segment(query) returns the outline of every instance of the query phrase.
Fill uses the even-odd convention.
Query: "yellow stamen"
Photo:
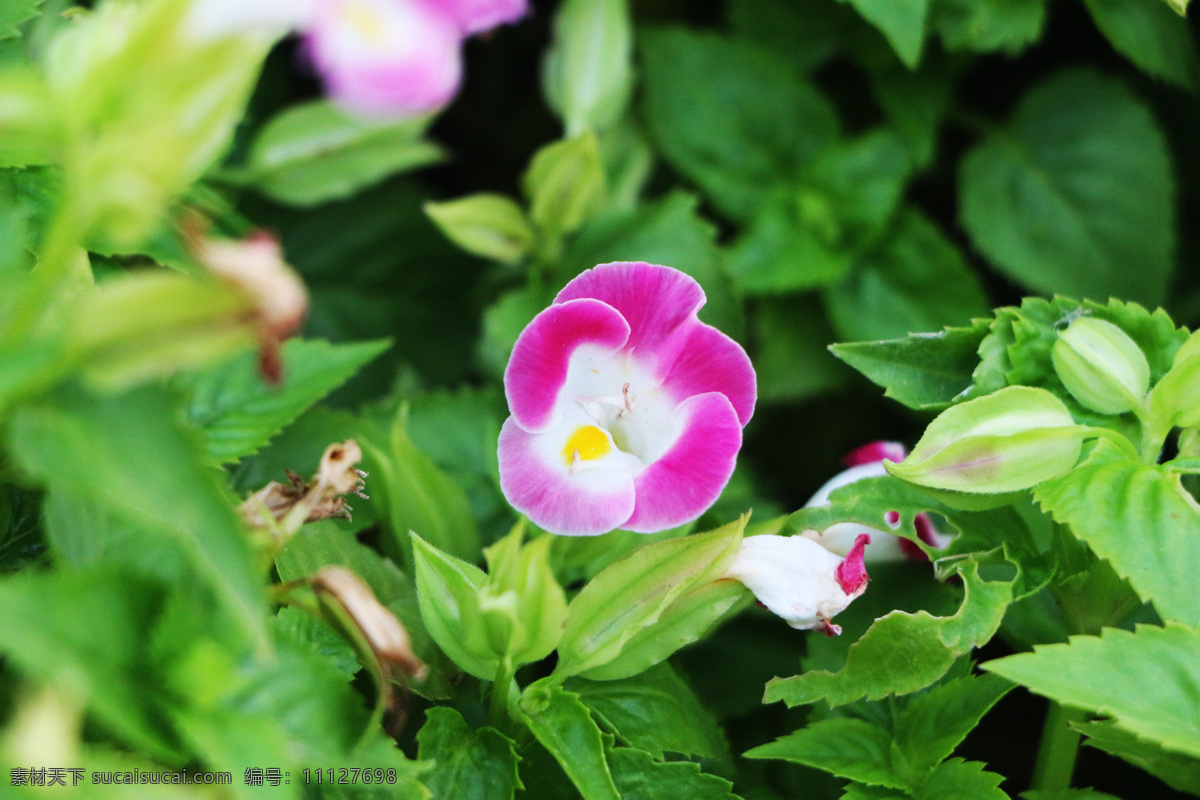
[[[593,460],[601,458],[611,452],[612,448],[606,435],[599,427],[592,425],[578,427],[568,439],[562,452],[566,465],[571,466],[577,458],[581,460]]]

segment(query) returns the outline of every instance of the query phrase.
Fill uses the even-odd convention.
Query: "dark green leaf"
[[[1084,743],[1120,758],[1150,773],[1177,790],[1200,796],[1200,759],[1169,751],[1155,743],[1122,729],[1117,723],[1109,721],[1075,723],[1073,727],[1085,734]]]
[[[435,798],[453,798],[457,800],[511,800],[516,788],[521,785],[517,772],[517,755],[512,741],[492,727],[472,731],[457,711],[447,707],[435,707],[426,711],[426,718],[417,736],[419,744],[418,758],[436,762],[432,771],[422,779]]]
[[[911,69],[915,68],[920,59],[924,35],[924,26],[929,0],[849,0],[859,13],[881,31],[905,65]]]
[[[968,676],[935,686],[927,692],[913,697],[896,718],[893,734],[896,745],[904,759],[910,774],[919,774],[946,759],[987,713],[1012,687],[1007,681],[989,675],[980,677]]]
[[[893,750],[891,736],[887,731],[863,720],[841,717],[832,717],[814,722],[774,742],[751,749],[744,754],[747,758],[764,759],[784,759],[826,771],[838,776],[869,785],[880,785],[892,788],[909,788],[911,784],[893,764]]]
[[[764,299],[757,303],[755,313],[751,319],[753,344],[751,353],[758,377],[759,400],[765,402],[797,400],[837,388],[851,376],[824,344],[836,338],[815,296],[802,296]]]
[[[1162,302],[1170,275],[1175,244],[1171,165],[1165,141],[1148,109],[1120,83],[1085,70],[1058,74],[1032,90],[1020,103],[1007,129],[988,138],[965,157],[961,165],[960,198],[962,222],[978,248],[1002,271],[1030,289],[1103,299],[1113,295],[1149,304]],[[1092,120],[1103,118],[1106,124],[1097,127]]]
[[[1035,790],[1024,792],[1019,796],[1025,800],[1122,800],[1114,795],[1088,788],[1083,789]]]
[[[1171,11],[1165,3],[1146,3],[1135,0],[1085,0],[1085,4],[1097,26],[1115,49],[1148,74],[1185,88],[1194,88],[1200,71],[1200,62],[1186,19]]]
[[[751,215],[772,185],[789,181],[808,160],[837,134],[837,121],[829,104],[778,57],[745,41],[730,41],[713,35],[692,33],[682,29],[663,29],[642,36],[645,90],[645,112],[649,129],[666,159],[703,189],[713,203],[725,213],[741,220]]]
[[[678,800],[683,797],[692,800],[740,800],[732,791],[732,784],[722,778],[702,772],[699,765],[688,762],[658,762],[648,753],[630,748],[615,748],[608,751],[614,781],[622,800]]]
[[[188,378],[192,393],[188,411],[188,419],[203,429],[208,453],[219,463],[231,462],[256,451],[310,406],[341,385],[363,366],[386,350],[391,343],[382,341],[337,345],[324,341],[294,339],[285,344],[282,351],[284,370],[282,386],[274,387],[266,385],[257,370],[256,354],[246,353]]]
[[[1125,730],[1172,751],[1200,758],[1200,633],[1175,623],[1163,628],[1140,624],[1133,632],[1106,627],[1100,636],[1074,636],[1068,644],[1036,646],[1033,653],[1023,653],[986,662],[983,668],[1024,685],[1032,691],[1063,703],[1110,716]]]
[[[1046,15],[1046,0],[935,0],[931,15],[931,26],[940,36],[947,49],[986,52],[1002,50],[1011,55],[1015,55],[1038,39],[1042,32]]]
[[[576,695],[559,687],[536,683],[526,688],[520,701],[522,717],[540,743],[554,756],[585,800],[621,800],[606,759],[604,738],[587,708]]]
[[[955,758],[936,766],[917,787],[913,795],[914,800],[1008,800],[1008,795],[998,787],[1004,779],[1001,775],[985,771],[985,764],[978,762],[971,762]]]

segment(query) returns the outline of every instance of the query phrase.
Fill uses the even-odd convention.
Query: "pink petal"
[[[733,473],[742,439],[741,424],[733,407],[723,394],[712,392],[687,398],[673,413],[681,418],[682,434],[663,456],[648,466],[636,479],[636,506],[631,516],[621,527],[638,532],[649,533],[677,526],[696,518],[715,502]]]
[[[743,427],[748,423],[754,411],[756,400],[756,374],[748,356],[738,343],[717,329],[698,321],[684,327],[685,337],[677,350],[677,356],[662,380],[675,397],[682,398],[714,391],[724,394],[732,404]]]
[[[529,12],[527,0],[434,0],[437,6],[456,21],[465,37],[489,30],[499,25],[517,22]]]
[[[694,315],[706,300],[703,290],[693,278],[676,269],[639,262],[612,262],[586,270],[567,284],[559,293],[554,302],[561,303],[580,298],[596,298],[615,308],[629,324],[630,332],[627,347],[640,357],[662,359],[662,349],[679,327],[690,322],[700,324]]]
[[[499,439],[498,456],[502,492],[516,510],[527,515],[532,522],[545,530],[564,535],[598,535],[622,526],[634,509],[634,480],[630,472],[616,469],[585,469],[572,475],[564,466],[550,462],[537,451],[535,441],[541,434],[532,434],[522,429],[510,416],[504,424]]]
[[[864,533],[857,537],[851,550],[835,570],[835,578],[844,593],[855,596],[863,591],[868,581],[868,577],[864,562],[864,553],[866,545],[872,541],[870,535]]]
[[[556,423],[555,412],[559,392],[567,379],[570,356],[581,346],[590,345],[606,356],[619,351],[629,337],[630,327],[616,309],[598,300],[580,299],[550,306],[535,317],[517,339],[505,371],[504,382],[509,409],[517,423],[528,432],[546,431]]]
[[[429,111],[448,102],[457,91],[461,78],[461,33],[455,20],[436,10],[425,0],[319,0],[308,38],[308,49],[330,95],[340,105],[356,113],[413,115]]]
[[[860,447],[843,457],[843,462],[848,468],[870,463],[881,462],[886,459],[898,463],[906,457],[907,451],[903,444],[898,442],[879,440]]]

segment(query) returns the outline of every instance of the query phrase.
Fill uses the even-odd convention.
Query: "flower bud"
[[[1135,342],[1121,329],[1110,322],[1085,316],[1075,321],[1060,334],[1052,349],[1052,361],[1057,374],[1070,393],[1085,407],[1104,414],[1121,414],[1139,407],[1149,387],[1149,366],[1145,355]]]
[[[1087,428],[1075,424],[1070,412],[1057,397],[1043,389],[1014,385],[983,397],[956,405],[946,410],[931,423],[909,457],[902,463],[884,462],[888,472],[917,485],[973,493],[998,493],[1022,490],[1064,473],[1072,468],[1078,460]]]
[[[1172,367],[1154,388],[1150,396],[1150,408],[1155,417],[1174,426],[1192,428],[1200,425],[1200,332],[1192,334],[1175,355]]]

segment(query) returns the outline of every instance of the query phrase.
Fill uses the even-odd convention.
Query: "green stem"
[[[1075,730],[1069,727],[1069,723],[1086,720],[1086,712],[1065,707],[1053,701],[1048,709],[1032,781],[1032,789],[1050,791],[1070,788],[1081,735]]]
[[[493,728],[501,729],[507,717],[507,709],[508,697],[514,678],[515,670],[506,658],[500,662],[495,680],[493,684],[489,712],[489,723]]]

